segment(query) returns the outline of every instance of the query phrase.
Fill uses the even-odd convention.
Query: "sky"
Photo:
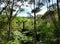
[[[34,7],[33,3],[32,5],[28,4],[28,2],[24,2],[23,4],[25,4],[20,7],[24,9],[24,11],[20,12],[22,11],[18,11],[17,17],[18,16],[25,17],[29,17],[30,15],[35,16],[33,15],[35,14],[31,13],[32,9],[34,9],[33,5]],[[43,15],[47,10],[47,4],[44,5],[46,6],[41,7],[41,12],[40,10],[37,14],[36,12],[36,15],[40,15],[38,14]],[[18,10],[20,9],[18,7],[14,8],[16,7],[13,8],[17,10],[16,11],[12,13],[15,14],[17,11]],[[17,2],[17,5],[21,5],[21,2]],[[53,0],[53,3],[56,3],[56,0]],[[4,7],[4,4],[0,6],[0,7]],[[52,1],[49,3],[52,4]],[[28,7],[25,6],[28,5]]]
[[[29,7],[26,7],[26,6],[22,6],[25,10],[23,12],[19,12],[17,16],[21,16],[21,17],[28,17],[30,15],[26,13],[31,13],[32,16],[34,16],[34,14],[33,13],[31,13],[31,11],[33,9],[33,4],[31,5],[31,8],[31,9],[29,4],[27,4],[28,2],[24,3],[25,5],[28,5]],[[38,13],[35,14],[38,15],[40,14],[40,15],[43,15],[47,11],[47,4],[41,8],[41,11],[39,11]],[[56,0],[53,0],[53,3],[56,3]],[[49,3],[52,4],[52,1]],[[32,8],[32,9],[31,8]]]

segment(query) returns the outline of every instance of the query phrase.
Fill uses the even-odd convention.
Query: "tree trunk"
[[[36,14],[34,10],[34,43],[35,44],[37,44],[37,35],[36,24]],[[34,1],[34,8],[35,10],[35,0]]]
[[[23,20],[23,31],[25,28],[25,22]]]
[[[8,24],[8,41],[10,41],[10,37],[11,31],[11,21],[9,19]]]
[[[14,1],[14,0],[13,1],[13,3],[11,7],[13,8],[11,8],[10,9],[10,14],[8,18],[8,27],[9,25],[8,30],[8,40],[10,41],[11,40],[10,36],[11,38],[10,34],[11,36],[11,26],[12,18],[13,10],[11,9],[13,9]],[[10,4],[10,0],[9,0],[9,4]]]
[[[59,5],[59,1],[57,0],[57,7],[58,17],[59,23],[60,21],[60,12]]]
[[[36,24],[36,13],[34,13],[34,44],[37,44],[37,35]]]
[[[57,32],[57,38],[56,43],[59,44],[60,44],[60,27],[58,27],[56,34]],[[59,4],[59,0],[57,0],[57,6],[58,18],[59,22],[58,26],[60,26],[60,13]]]

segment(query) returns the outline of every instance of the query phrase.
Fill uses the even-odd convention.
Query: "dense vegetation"
[[[22,17],[17,17],[13,19],[11,23],[11,33],[10,34],[12,35],[10,36],[10,40],[8,40],[8,34],[9,32],[8,32],[8,20],[7,17],[3,15],[2,14],[0,15],[0,44],[33,44],[34,41],[33,41],[33,32],[34,30],[33,30],[34,28],[33,27],[34,26],[34,23],[33,23],[33,18],[22,18]],[[37,41],[38,41],[38,44],[55,44],[56,40],[57,39],[55,35],[56,33],[55,33],[55,27],[53,23],[51,20],[49,20],[48,18],[47,19],[45,19],[44,20],[41,18],[43,16],[39,15],[37,16],[37,24],[36,24],[36,27],[37,27]],[[57,19],[57,18],[56,19]],[[47,19],[48,19],[48,20]],[[57,22],[56,23],[57,23]]]
[[[60,1],[56,0],[57,2],[57,4],[48,5],[50,4],[50,0],[44,0],[46,1],[42,0],[42,4],[40,1],[40,0],[39,1],[39,3],[37,3],[38,8],[37,6],[35,9],[35,0],[30,0],[29,4],[30,3],[32,3],[30,2],[34,3],[34,10],[33,8],[31,12],[34,13],[34,17],[26,17],[28,18],[24,17],[16,16],[19,10],[20,12],[21,10],[24,11],[21,7],[21,6],[17,5],[13,5],[17,2],[14,2],[14,0],[10,2],[10,0],[9,1],[7,0],[7,3],[6,1],[2,0],[4,1],[0,1],[0,4],[2,2],[3,4],[5,1],[6,4],[5,3],[6,6],[2,8],[1,7],[0,16],[0,44],[60,44],[60,12],[59,3]],[[36,13],[40,11],[40,7],[44,6],[44,4],[46,4],[47,2],[47,11],[44,15],[40,15],[40,14],[36,16]],[[20,9],[16,10],[12,8],[15,7],[16,6]],[[27,1],[25,0],[23,1],[21,0],[22,5],[23,5],[23,2]],[[14,11],[17,11],[16,14],[13,14]],[[4,12],[5,10],[5,14]]]

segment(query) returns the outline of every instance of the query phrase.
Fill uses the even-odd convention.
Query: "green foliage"
[[[8,41],[8,26],[7,21],[8,23],[8,18],[6,16],[2,15],[0,15],[0,34],[1,32],[0,37],[0,44],[33,44],[33,28],[34,30],[33,26],[34,28],[34,23],[32,22],[34,22],[33,18],[29,19],[30,18],[25,18],[17,17],[12,20],[11,25],[11,39],[12,40]],[[37,25],[36,23],[37,31],[37,36],[38,44],[47,44],[54,43],[56,41],[55,32],[55,27],[53,23],[51,22],[46,22],[46,20],[42,20],[41,17],[43,16],[40,15],[38,16],[37,17],[37,23],[36,21]],[[23,22],[25,22],[24,26],[25,25],[24,31],[23,28]],[[57,21],[57,27],[59,23]],[[5,22],[5,23],[4,24],[4,22]]]

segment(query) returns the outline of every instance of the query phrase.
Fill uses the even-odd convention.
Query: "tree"
[[[13,16],[13,12],[16,11],[14,8],[16,4],[14,3],[16,3],[15,0],[10,1],[12,0],[4,0],[4,2],[1,1],[1,3],[4,3],[5,5],[2,9],[2,11],[0,13],[4,13],[3,12],[5,9],[5,13],[7,17],[8,21],[7,20],[8,24],[8,29],[7,33],[8,31],[8,36],[7,41],[10,41],[11,39],[10,35],[11,37],[11,25],[12,21],[16,16],[19,10],[17,10],[17,11]],[[18,7],[18,6],[17,5],[17,7]],[[20,9],[20,6],[19,7]]]
[[[56,43],[58,43],[58,44],[60,43],[60,37],[59,37],[60,35],[59,34],[60,33],[60,29],[59,28],[60,27],[60,23],[59,22],[60,22],[60,15],[59,14],[60,14],[60,9],[59,9],[59,0],[56,0],[57,1],[57,12],[58,14],[57,15],[58,16],[58,21],[57,22],[55,16],[54,11],[53,14],[50,17],[56,29],[55,29],[55,36],[56,36],[57,40],[56,40]],[[51,13],[47,12],[45,17],[48,16]],[[49,11],[51,11],[49,6]],[[49,13],[48,15],[47,13]],[[53,7],[54,5],[52,6]],[[55,11],[55,10],[52,10]],[[53,8],[54,9],[54,8]],[[56,9],[56,8],[55,9]],[[57,23],[58,22],[58,23]]]

